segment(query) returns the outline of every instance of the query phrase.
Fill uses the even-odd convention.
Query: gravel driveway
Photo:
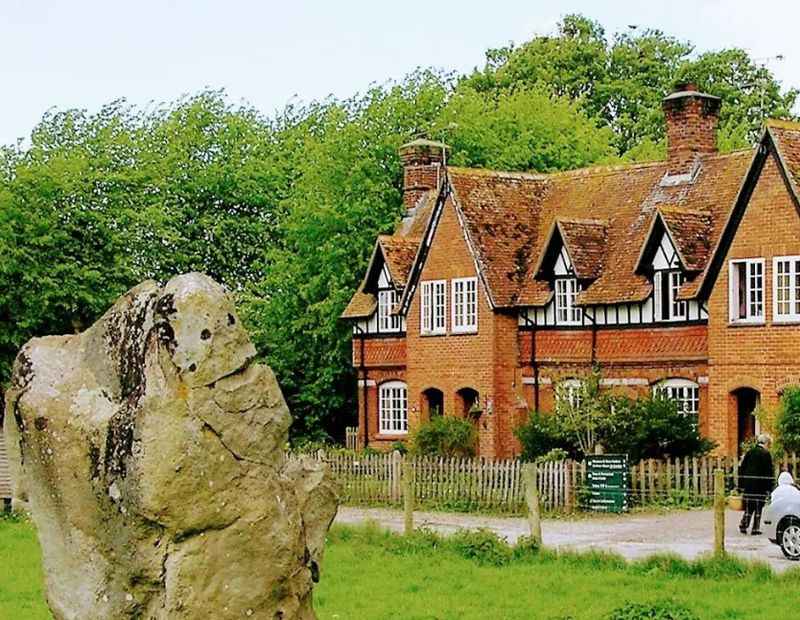
[[[582,550],[593,548],[615,552],[631,560],[658,553],[675,553],[689,560],[711,551],[713,542],[713,514],[711,510],[670,511],[662,514],[641,514],[617,516],[594,515],[583,518],[542,520],[543,543],[552,548]],[[527,522],[523,519],[434,512],[415,512],[415,527],[424,526],[445,534],[464,528],[489,528],[513,543],[520,536],[528,533]],[[778,572],[800,565],[784,559],[779,547],[771,543],[763,536],[756,537],[740,534],[737,529],[741,513],[727,511],[726,516],[726,550],[740,557],[766,562]],[[335,521],[339,524],[357,524],[372,520],[389,529],[400,532],[403,528],[403,516],[400,510],[349,507],[341,506]]]

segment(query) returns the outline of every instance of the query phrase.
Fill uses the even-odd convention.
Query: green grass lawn
[[[793,571],[776,578],[765,566],[749,565],[732,560],[692,562],[666,557],[630,564],[612,555],[596,554],[577,556],[519,550],[515,553],[479,535],[447,541],[423,534],[409,540],[370,528],[335,528],[330,534],[323,565],[322,581],[315,590],[315,605],[320,619],[536,619],[604,619],[614,609],[628,602],[673,601],[684,605],[702,620],[752,618],[763,620],[796,617],[800,572]],[[42,593],[39,552],[31,524],[0,519],[0,619],[49,619]]]
[[[46,620],[51,618],[44,600],[40,554],[35,532],[30,523],[11,519],[0,515],[0,619],[5,620]]]

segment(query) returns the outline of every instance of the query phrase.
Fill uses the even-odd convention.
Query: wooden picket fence
[[[522,480],[522,462],[518,460],[492,460],[473,458],[404,457],[398,452],[361,454],[350,451],[318,451],[315,457],[328,463],[342,487],[341,503],[360,505],[400,505],[402,498],[401,472],[404,458],[411,458],[416,502],[422,508],[453,510],[469,510],[484,509],[500,512],[521,513],[524,507],[524,490]],[[738,461],[732,457],[713,457],[661,459],[644,460],[631,466],[629,496],[632,505],[661,504],[701,504],[710,502],[713,495],[715,469],[725,471],[726,485],[729,490],[739,487]],[[571,511],[583,507],[586,491],[586,462],[564,461],[537,463],[537,479],[542,510],[549,511]],[[775,475],[784,470],[796,475],[798,471],[798,455],[790,454],[775,463]]]
[[[358,439],[358,427],[346,427],[345,431],[346,435],[346,449],[353,451],[357,450],[359,446]]]
[[[414,479],[415,499],[421,506],[445,508],[454,510],[483,508],[506,512],[521,512],[524,505],[524,493],[521,470],[523,463],[518,460],[494,460],[458,458],[416,457],[411,460]],[[360,454],[348,452],[319,452],[315,456],[328,463],[342,487],[342,504],[398,504],[402,501],[401,472],[404,457],[397,452],[382,454]],[[538,464],[538,477],[542,507],[546,510],[564,510],[571,504],[570,493],[574,486],[569,478],[573,470],[571,461],[542,463]]]

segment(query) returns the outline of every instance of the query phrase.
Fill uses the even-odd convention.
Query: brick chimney
[[[426,191],[437,188],[442,175],[442,168],[445,152],[449,150],[448,146],[443,143],[420,138],[401,146],[399,150],[400,157],[404,167],[403,201],[407,211],[416,206],[419,199]]]
[[[698,154],[717,153],[717,140],[716,135],[721,101],[719,97],[699,92],[695,84],[688,82],[677,85],[675,92],[664,98],[662,105],[666,120],[667,131],[668,175],[683,175],[691,173]]]

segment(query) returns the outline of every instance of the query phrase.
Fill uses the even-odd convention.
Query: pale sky
[[[784,85],[800,86],[800,3],[796,0],[665,0],[657,3],[640,0],[397,0],[391,3],[379,0],[226,0],[0,0],[0,144],[26,136],[48,108],[78,107],[96,111],[102,104],[121,97],[136,105],[168,101],[206,88],[224,88],[233,102],[244,100],[268,115],[294,99],[308,101],[332,94],[345,97],[391,79],[398,79],[421,65],[465,72],[484,63],[484,50],[552,31],[560,16],[577,11],[600,21],[610,34],[633,25],[656,28],[695,43],[700,51],[736,46],[767,62]],[[782,61],[767,60],[779,53],[786,58]]]

